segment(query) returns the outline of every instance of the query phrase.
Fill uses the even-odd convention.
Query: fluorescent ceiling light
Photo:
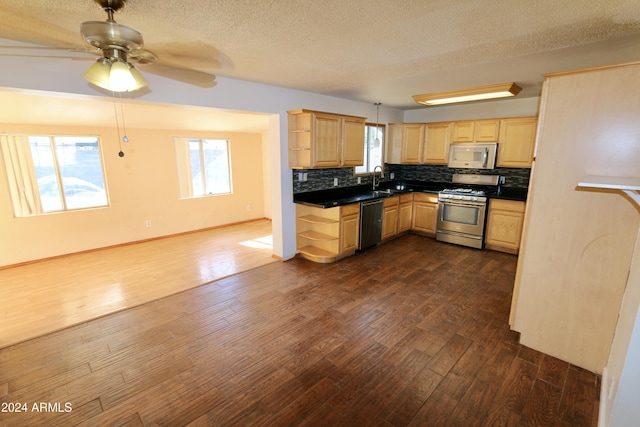
[[[420,95],[414,95],[413,99],[418,103],[429,106],[471,101],[483,100],[506,97],[517,95],[522,89],[514,83],[506,83],[504,84],[494,85],[468,89],[462,90]]]

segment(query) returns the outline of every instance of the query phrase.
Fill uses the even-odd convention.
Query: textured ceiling
[[[270,84],[405,109],[421,108],[411,100],[411,95],[514,81],[524,87],[520,97],[539,96],[542,74],[640,59],[640,0],[346,0],[181,0],[177,1],[129,0],[124,9],[115,15],[116,22],[135,28],[143,34],[146,48],[156,53],[164,67],[180,66],[217,75]],[[83,48],[79,33],[80,23],[106,20],[106,14],[91,0],[1,0],[0,5],[0,38],[53,47]],[[34,50],[4,49],[0,45],[0,54],[36,55]],[[65,51],[46,51],[46,55],[65,55]],[[152,66],[143,70],[154,72]]]

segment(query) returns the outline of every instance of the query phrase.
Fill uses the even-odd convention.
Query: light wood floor
[[[272,256],[271,233],[271,220],[265,219],[128,245],[66,256],[11,268],[0,270],[0,348],[151,301],[243,271],[276,261]]]
[[[0,413],[0,426],[131,426],[323,426],[441,426],[450,427],[513,426],[596,427],[599,383],[596,375],[521,345],[507,323],[517,257],[508,254],[464,248],[409,234],[373,250],[330,264],[318,264],[302,259],[273,263],[0,350],[0,402],[29,403],[26,412]],[[44,413],[33,409],[33,403],[50,403],[55,411]]]

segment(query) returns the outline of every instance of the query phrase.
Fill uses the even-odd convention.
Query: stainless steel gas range
[[[459,185],[439,191],[438,197],[438,211],[436,240],[482,249],[484,245],[484,237],[487,202],[486,192],[498,187],[500,178],[498,175],[485,175],[455,174],[451,183]]]

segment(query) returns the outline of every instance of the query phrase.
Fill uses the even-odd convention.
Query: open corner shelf
[[[623,192],[629,196],[639,208],[640,206],[640,181],[640,177],[622,177],[600,176],[586,176],[579,181],[577,186],[581,188],[592,188],[618,190]]]

